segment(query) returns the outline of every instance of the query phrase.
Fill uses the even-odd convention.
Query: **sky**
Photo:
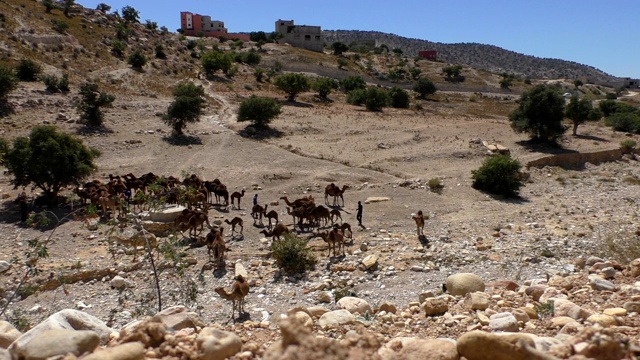
[[[319,25],[324,30],[354,30],[377,31],[442,43],[478,43],[492,45],[527,55],[572,61],[595,67],[613,76],[640,78],[640,0],[438,0],[402,0],[392,1],[366,0],[281,1],[238,0],[214,1],[186,0],[180,1],[154,0],[105,0],[99,1],[75,0],[86,8],[95,8],[101,1],[111,6],[113,12],[129,5],[139,11],[141,23],[152,20],[174,32],[180,27],[180,11],[186,11],[210,16],[215,20],[223,21],[230,32],[273,31],[276,20],[294,20],[296,25]]]

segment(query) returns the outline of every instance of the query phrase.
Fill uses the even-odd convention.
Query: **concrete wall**
[[[621,159],[624,152],[620,149],[614,149],[612,150],[608,150],[590,153],[568,153],[550,156],[531,161],[527,163],[526,168],[534,167],[539,168],[546,166],[556,166],[566,168],[583,168],[585,163],[598,164],[605,162],[615,161]]]
[[[294,20],[279,20],[275,22],[275,31],[282,34],[283,38],[278,41],[282,43],[288,43],[296,47],[298,47],[313,51],[322,52],[324,48],[324,40],[320,26],[294,25]]]

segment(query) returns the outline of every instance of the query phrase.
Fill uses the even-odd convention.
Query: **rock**
[[[58,329],[75,330],[90,330],[98,334],[101,343],[104,344],[109,340],[109,337],[113,330],[105,325],[105,323],[93,316],[81,311],[72,309],[65,309],[54,314],[30,330],[25,333],[10,346],[10,350],[12,353],[24,351],[25,345],[41,335],[45,331]]]
[[[603,291],[614,291],[615,289],[615,284],[610,281],[601,278],[597,276],[590,276],[589,278],[589,282],[592,288],[596,290]]]
[[[0,348],[0,360],[12,360],[9,351],[6,350],[2,348]]]
[[[512,309],[511,312],[511,314],[515,317],[518,322],[527,323],[530,319],[530,317],[526,311],[522,309]]]
[[[378,256],[374,254],[365,257],[362,261],[363,267],[364,265],[364,270],[372,270],[376,268],[378,263]]]
[[[150,233],[151,233],[158,237],[165,237],[169,235],[174,229],[174,222],[165,222],[143,221],[142,224],[143,228]]]
[[[145,348],[143,343],[139,342],[130,342],[128,343],[122,344],[96,351],[88,356],[82,358],[82,360],[143,360],[145,356]]]
[[[78,357],[85,354],[90,353],[99,345],[100,341],[98,334],[93,331],[87,330],[54,329],[41,332],[38,336],[25,343],[23,347],[19,348],[14,348],[10,350],[13,357],[28,360],[46,360],[47,358],[66,354],[70,353]]]
[[[535,345],[536,349],[544,352],[548,352],[552,348],[551,347],[563,344],[562,341],[556,338],[550,337],[538,337],[533,341],[535,341]]]
[[[446,280],[447,291],[453,296],[460,295],[464,296],[468,293],[477,291],[482,292],[485,290],[485,285],[482,279],[478,276],[474,274],[470,273],[457,273],[459,274],[450,275]]]
[[[328,312],[324,314],[319,318],[318,323],[319,326],[324,329],[328,329],[333,327],[345,325],[354,322],[355,317],[352,313],[347,310],[342,309]]]
[[[12,266],[9,262],[5,261],[0,261],[0,273],[3,273],[9,270]]]
[[[187,312],[187,309],[183,306],[175,306],[173,307],[167,308],[158,313],[153,316],[152,321],[164,323],[163,324],[168,328],[176,331],[187,328],[191,328],[197,331],[197,327],[204,327],[205,324],[202,322],[197,313],[193,312]]]
[[[395,305],[394,305],[390,303],[386,302],[382,304],[379,307],[378,311],[384,311],[387,313],[395,314],[397,313],[397,309]]]
[[[636,277],[640,276],[640,258],[636,259],[635,259],[630,262],[629,267],[630,273],[632,277]]]
[[[364,300],[359,298],[346,296],[340,299],[337,303],[338,307],[342,309],[348,310],[350,313],[364,315],[365,313],[372,314],[372,310],[369,304]]]
[[[405,337],[399,337],[391,340],[378,350],[378,355],[384,360],[421,360],[425,359],[434,360],[457,360],[459,357],[455,342],[439,339],[428,339]]]
[[[126,287],[127,284],[124,278],[118,275],[115,275],[110,282],[110,286],[113,288],[117,289],[121,289],[125,287]]]
[[[614,279],[617,272],[613,267],[607,267],[603,269],[602,268],[601,273],[604,278],[605,279],[609,280],[610,279]]]
[[[318,301],[321,303],[331,303],[332,301],[332,297],[330,293],[325,291],[321,291],[323,292],[319,292],[316,296],[317,301]]]
[[[604,314],[606,315],[622,317],[626,316],[628,312],[626,309],[622,308],[608,308],[603,311]]]
[[[323,337],[312,336],[310,330],[298,323],[295,318],[288,318],[280,321],[279,323],[281,334],[281,339],[272,344],[265,352],[262,358],[266,360],[305,359],[328,359],[332,360],[343,359],[347,359],[349,354],[348,346],[337,341]],[[343,311],[352,316],[347,310],[338,310]]]
[[[169,223],[173,224],[177,215],[183,212],[186,208],[182,206],[176,206],[168,208],[157,211],[151,211],[143,215],[143,220],[147,221],[163,223]]]
[[[504,290],[515,291],[519,288],[518,284],[512,281],[508,280],[497,280],[499,281],[495,281],[492,285],[494,289],[499,289]]]
[[[242,350],[242,341],[236,334],[209,327],[206,327],[201,330],[196,339],[196,347],[200,353],[199,359],[208,360],[213,360],[224,359],[233,356]]]
[[[488,308],[489,304],[490,296],[483,292],[473,292],[471,293],[467,293],[464,300],[463,304],[467,309],[474,310],[484,310]]]
[[[495,334],[477,330],[463,334],[457,341],[457,349],[459,354],[469,360],[509,360],[544,359],[540,357],[532,357],[530,348],[535,348],[535,343],[533,337],[527,334]]]
[[[98,230],[99,220],[98,218],[94,217],[90,217],[85,220],[85,225],[88,231],[94,231]]]
[[[315,318],[318,318],[324,314],[330,311],[330,310],[324,307],[320,306],[311,306],[313,307],[308,307],[307,310],[310,315]]]
[[[240,262],[236,262],[235,265],[234,269],[234,273],[235,277],[239,276],[240,275],[246,280],[248,280],[249,279],[248,274],[244,266]]]
[[[431,298],[436,296],[435,295],[434,292],[430,291],[425,291],[427,292],[420,293],[419,296],[419,302],[420,304],[424,302],[427,298]]]
[[[568,300],[564,299],[555,299],[553,308],[554,312],[554,317],[563,316],[567,316],[571,318],[576,320],[581,319],[586,319],[590,314],[579,306]]]
[[[448,302],[446,298],[441,296],[436,298],[429,298],[425,300],[425,302],[421,304],[421,307],[425,312],[427,316],[445,314],[448,310]]]
[[[632,313],[640,313],[640,302],[626,302],[623,304],[623,308],[629,312]]]
[[[366,204],[381,202],[389,201],[392,200],[388,197],[369,197],[363,202]]]
[[[542,296],[546,288],[546,286],[542,285],[536,285],[534,286],[530,286],[525,289],[525,291],[526,295],[530,296],[535,301],[539,301],[541,296]]]
[[[601,314],[594,314],[585,319],[589,322],[593,324],[598,324],[604,328],[613,326],[617,325],[617,322],[615,317],[609,315]]]
[[[569,323],[576,322],[576,320],[570,317],[566,316],[559,316],[551,319],[551,323],[556,327],[563,327]]]
[[[15,328],[12,324],[6,321],[0,321],[0,348],[6,349],[17,339],[23,334]]]
[[[311,316],[307,313],[302,311],[299,311],[292,315],[293,319],[294,318],[301,324],[306,328],[312,331],[313,329],[313,320]]]
[[[518,322],[514,315],[507,312],[495,314],[490,317],[489,327],[494,331],[513,332],[518,332],[519,330]]]

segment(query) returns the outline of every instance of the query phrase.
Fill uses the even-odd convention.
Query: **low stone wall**
[[[583,167],[585,163],[598,164],[605,162],[615,161],[620,159],[625,152],[621,149],[614,149],[612,150],[608,150],[589,153],[568,153],[544,157],[539,159],[528,162],[526,166],[527,169],[532,167],[541,168],[545,166],[557,166],[565,168],[579,168]]]

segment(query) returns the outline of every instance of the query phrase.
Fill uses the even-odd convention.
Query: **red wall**
[[[433,50],[428,50],[426,51],[419,51],[419,52],[418,56],[429,60],[436,60],[437,58],[437,51]]]

